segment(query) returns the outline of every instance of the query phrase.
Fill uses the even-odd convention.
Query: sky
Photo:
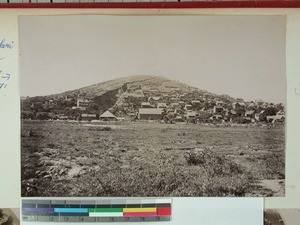
[[[262,99],[269,102],[280,103],[285,103],[285,16],[135,16],[68,15],[64,16],[19,16],[20,72],[20,80],[21,96],[38,96],[60,93],[120,77],[135,75],[157,75],[182,82],[217,94],[228,94],[233,97],[239,97],[248,100]]]

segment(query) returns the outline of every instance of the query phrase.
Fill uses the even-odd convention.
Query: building
[[[140,108],[138,114],[138,119],[143,120],[161,120],[162,118],[162,110],[157,108]]]
[[[180,109],[181,107],[179,103],[173,103],[171,104],[172,108],[176,109]]]
[[[216,105],[219,106],[223,106],[224,104],[224,102],[219,100],[220,101],[216,101]]]
[[[68,120],[68,116],[63,115],[59,115],[58,119],[59,117],[59,120]]]
[[[247,105],[243,102],[234,102],[232,105],[234,109],[243,108]]]
[[[100,119],[104,121],[115,121],[117,120],[116,116],[114,116],[111,112],[107,111],[105,112],[99,116],[99,120]]]
[[[216,121],[220,121],[223,117],[222,115],[214,115],[210,117],[210,120]]]
[[[152,107],[150,102],[142,102],[141,104],[141,108],[151,108]]]
[[[273,116],[267,116],[267,118],[266,116],[267,122],[278,123],[278,122],[283,123],[285,120],[285,116],[283,115],[275,115]]]
[[[167,107],[166,103],[157,103],[157,108],[166,108]]]
[[[84,108],[88,107],[91,101],[91,100],[84,98],[78,98],[77,101],[77,107],[86,107]]]
[[[152,96],[154,97],[149,97],[148,100],[148,102],[154,103],[159,101],[160,99],[160,97]]]
[[[185,102],[183,101],[178,101],[178,103],[182,108],[184,106]]]
[[[183,117],[178,115],[172,120],[176,123],[183,123],[184,121]]]
[[[123,102],[122,107],[124,110],[128,110],[129,108],[129,103],[124,103]]]
[[[194,109],[193,108],[193,106],[189,104],[187,104],[187,106],[186,104],[184,108],[186,111]]]
[[[261,106],[264,104],[264,101],[260,99],[256,100],[255,101],[256,105]]]
[[[191,103],[191,105],[196,106],[198,106],[202,103],[198,100],[192,100]]]
[[[255,107],[256,107],[256,103],[254,101],[250,101],[248,104],[248,107],[252,107],[250,108]]]
[[[282,110],[281,110],[277,112],[276,115],[285,115],[285,112]]]
[[[187,113],[183,116],[187,119],[195,119],[196,117],[196,113],[192,111],[190,111],[186,112]]]
[[[245,117],[250,118],[255,118],[255,111],[253,110],[249,110],[245,112]]]
[[[82,114],[81,117],[83,120],[92,121],[90,120],[95,120],[97,116],[94,114]]]
[[[223,107],[218,106],[214,106],[213,111],[213,113],[216,113],[214,114],[218,113],[222,113],[224,109]]]

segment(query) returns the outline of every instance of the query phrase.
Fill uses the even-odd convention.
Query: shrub
[[[106,126],[104,127],[89,127],[88,130],[91,131],[110,131],[113,129],[110,127]]]

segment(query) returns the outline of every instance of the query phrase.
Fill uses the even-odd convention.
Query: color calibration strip
[[[22,199],[22,217],[23,221],[50,222],[131,222],[154,221],[171,221],[171,207],[172,199],[154,199],[150,198],[148,199],[114,199],[106,200],[108,199],[98,200],[46,200]]]

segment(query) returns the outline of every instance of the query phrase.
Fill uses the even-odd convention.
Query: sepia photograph
[[[300,209],[292,208],[287,208],[285,209],[265,209],[264,212],[264,225],[297,225],[299,224],[300,216]]]
[[[20,211],[19,209],[1,208],[0,209],[0,225],[20,225],[19,216]]]
[[[166,16],[84,15],[67,15],[63,16],[19,16],[19,23],[21,123],[21,189],[23,197],[52,196],[130,197],[173,196],[186,197],[190,196],[279,197],[285,196],[285,131],[286,109],[285,16],[224,16],[170,15]]]

